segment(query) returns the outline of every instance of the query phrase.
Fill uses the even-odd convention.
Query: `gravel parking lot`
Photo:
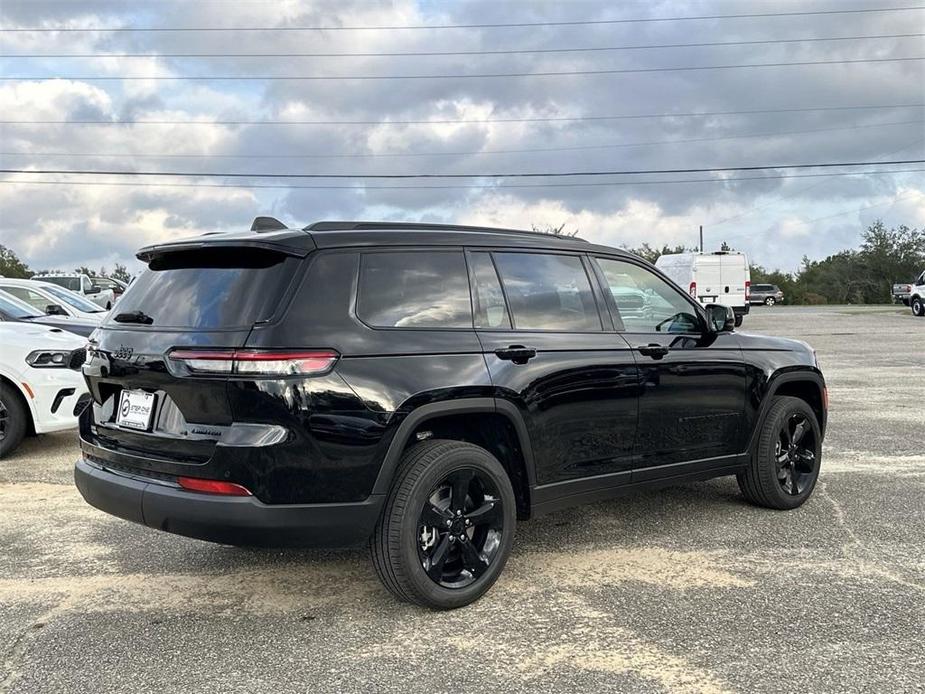
[[[925,691],[925,432],[922,417],[925,394],[925,323],[900,307],[755,308],[742,329],[803,338],[816,348],[830,387],[831,413],[819,487],[805,507],[793,512],[772,512],[745,505],[732,478],[672,488],[558,513],[520,526],[513,557],[500,581],[484,599],[465,609],[439,615],[397,603],[380,587],[364,553],[236,549],[170,536],[106,516],[86,505],[70,481],[77,450],[72,433],[31,439],[0,465],[0,692],[376,692],[781,691]]]

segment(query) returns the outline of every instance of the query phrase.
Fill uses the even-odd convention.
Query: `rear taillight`
[[[689,292],[690,296],[696,298],[697,296],[697,286],[696,282],[691,282],[689,286]]]
[[[214,494],[232,496],[252,496],[251,492],[244,486],[234,483],[224,481],[205,479],[186,477],[177,477],[177,483],[184,489],[191,491]]]
[[[751,282],[746,280],[745,285],[745,297],[746,301],[748,301],[750,297],[750,290]]]
[[[185,349],[173,349],[168,355],[169,361],[175,365],[183,364],[192,374],[221,375],[242,375],[265,376],[318,375],[326,372],[331,369],[339,356],[336,352],[329,350],[300,351],[292,350],[268,350],[246,349],[233,350]]]

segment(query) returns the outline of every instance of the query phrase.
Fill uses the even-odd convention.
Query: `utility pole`
[[[701,254],[704,250],[703,235],[703,227],[704,226],[700,225],[699,230],[699,239],[700,243],[699,244]]]

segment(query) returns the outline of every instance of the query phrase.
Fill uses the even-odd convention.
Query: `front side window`
[[[600,331],[602,327],[588,276],[578,256],[532,253],[509,253],[501,252],[493,255],[511,311],[515,328],[519,330],[545,330],[579,332]]]
[[[473,328],[468,276],[463,251],[405,251],[364,253],[362,257],[357,305],[357,315],[370,326],[385,328]]]
[[[626,332],[660,332],[675,333],[696,332],[700,330],[700,320],[691,304],[671,285],[653,272],[632,263],[610,259],[597,259]]]

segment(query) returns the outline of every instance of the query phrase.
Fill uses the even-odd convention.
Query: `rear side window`
[[[495,253],[493,256],[501,277],[516,330],[600,331],[602,327],[588,276],[579,257],[566,255],[527,253]]]
[[[511,327],[503,292],[490,254],[486,252],[475,252],[470,254],[470,265],[475,283],[473,294],[475,314],[475,324],[477,328],[494,329],[507,329]]]
[[[154,258],[145,272],[134,282],[107,319],[109,325],[117,315],[141,311],[152,319],[151,327],[222,329],[250,327],[255,322],[269,317],[277,306],[283,292],[288,285],[300,261],[282,253],[258,248],[243,247],[173,252]]]
[[[356,314],[370,326],[388,328],[472,328],[472,313],[466,264],[462,251],[406,251],[364,253],[362,257]]]

